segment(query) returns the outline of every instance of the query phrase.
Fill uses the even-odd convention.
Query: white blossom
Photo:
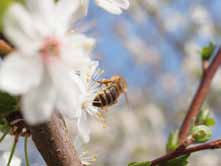
[[[96,161],[96,155],[94,155],[90,153],[89,152],[83,144],[82,140],[77,136],[75,140],[74,145],[78,154],[79,157],[82,164],[86,166],[91,165]]]
[[[114,14],[118,15],[122,13],[122,10],[127,10],[129,7],[129,1],[127,0],[95,0],[95,2],[97,5],[98,6],[111,13]],[[84,14],[82,15],[86,15],[87,13],[88,8],[89,0],[81,0],[81,9],[83,10],[80,10],[85,12],[83,12]]]
[[[79,76],[73,74],[73,70],[76,71],[84,70],[91,61],[88,54],[94,44],[94,40],[81,34],[73,33],[69,32],[69,26],[70,22],[73,18],[75,13],[79,7],[79,2],[71,0],[61,0],[56,3],[52,0],[27,0],[27,7],[17,4],[12,5],[5,16],[4,27],[4,32],[8,39],[13,43],[16,48],[16,50],[6,57],[2,63],[0,71],[0,88],[5,91],[13,95],[22,95],[21,102],[21,106],[25,119],[32,124],[39,123],[49,119],[52,111],[57,109],[70,118],[78,116],[78,112],[73,110],[79,110],[78,94],[80,93],[78,84]]]
[[[103,121],[100,110],[98,107],[93,106],[93,101],[100,88],[101,88],[99,83],[96,81],[100,79],[99,78],[102,72],[102,71],[97,69],[98,63],[99,62],[92,62],[90,67],[86,70],[81,72],[81,81],[82,83],[80,87],[81,92],[80,99],[80,103],[81,107],[79,107],[79,111],[78,111],[80,115],[78,119],[77,120],[77,125],[79,132],[80,137],[86,142],[88,142],[90,138],[89,136],[90,134],[90,128],[88,116],[89,115],[93,117],[97,118],[102,121]]]

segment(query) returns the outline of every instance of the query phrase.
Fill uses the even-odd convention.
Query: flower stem
[[[13,145],[11,149],[10,155],[8,161],[7,166],[10,166],[10,164],[12,160],[16,147],[18,140],[18,136],[15,136]]]
[[[25,136],[24,145],[25,158],[26,166],[27,166],[31,165],[29,163],[28,150],[28,136]]]

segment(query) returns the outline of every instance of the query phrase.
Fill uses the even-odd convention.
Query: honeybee
[[[121,94],[124,94],[127,102],[128,104],[128,100],[126,95],[127,89],[127,83],[125,79],[123,77],[116,75],[117,76],[113,76],[109,79],[105,79],[97,82],[102,84],[106,86],[105,87],[97,93],[97,94],[92,102],[93,106],[98,107],[104,110],[105,110],[105,108],[112,105],[117,103],[119,98]]]

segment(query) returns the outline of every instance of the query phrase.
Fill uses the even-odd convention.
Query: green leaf
[[[205,125],[208,126],[214,126],[215,124],[216,123],[214,118],[207,118],[205,121]]]
[[[178,157],[172,160],[170,160],[159,165],[162,166],[187,166],[188,163],[188,159],[190,155],[184,155],[179,157]]]
[[[211,112],[209,108],[207,107],[203,107],[201,111],[197,118],[196,123],[198,125],[205,125],[209,127],[210,126],[214,126],[215,124],[215,120],[212,116],[211,118]]]
[[[0,33],[2,31],[3,21],[4,15],[8,8],[11,4],[13,1],[14,0],[0,0]]]
[[[17,108],[18,110],[17,105],[17,98],[9,95],[9,94],[2,92],[0,92],[0,115],[11,112],[16,111],[18,111]]]
[[[4,133],[5,132],[9,130],[9,128],[10,128],[8,123],[5,118],[1,117],[0,120],[0,131]]]
[[[204,60],[209,60],[209,59],[213,53],[213,52],[215,49],[215,43],[214,45],[211,41],[207,46],[203,47],[200,54],[201,54],[201,58]]]
[[[201,108],[201,110],[198,116],[197,117],[196,123],[199,125],[202,124],[204,124],[205,120],[209,117],[210,113],[210,112],[209,108],[204,106],[205,107]]]
[[[168,152],[172,151],[176,149],[178,145],[178,131],[174,131],[176,132],[172,132],[170,133],[168,138],[166,147],[167,151]]]
[[[151,164],[151,162],[150,161],[147,161],[143,162],[133,162],[128,164],[128,166],[150,166]]]

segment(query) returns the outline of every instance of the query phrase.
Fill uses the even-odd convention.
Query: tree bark
[[[198,88],[193,99],[187,112],[186,116],[180,129],[179,136],[179,142],[181,145],[186,138],[187,137],[192,124],[195,123],[196,118],[200,111],[200,109],[203,103],[209,92],[209,90],[212,80],[214,77],[217,71],[220,66],[221,62],[221,48],[219,47],[214,58],[213,58],[211,63],[206,65],[207,66],[204,71],[202,79]]]
[[[50,121],[46,123],[34,126],[30,126],[30,127],[32,138],[37,148],[41,154],[48,166],[82,166],[81,162],[75,149],[73,144],[73,140],[71,140],[64,122],[62,118],[57,113],[53,113]]]

